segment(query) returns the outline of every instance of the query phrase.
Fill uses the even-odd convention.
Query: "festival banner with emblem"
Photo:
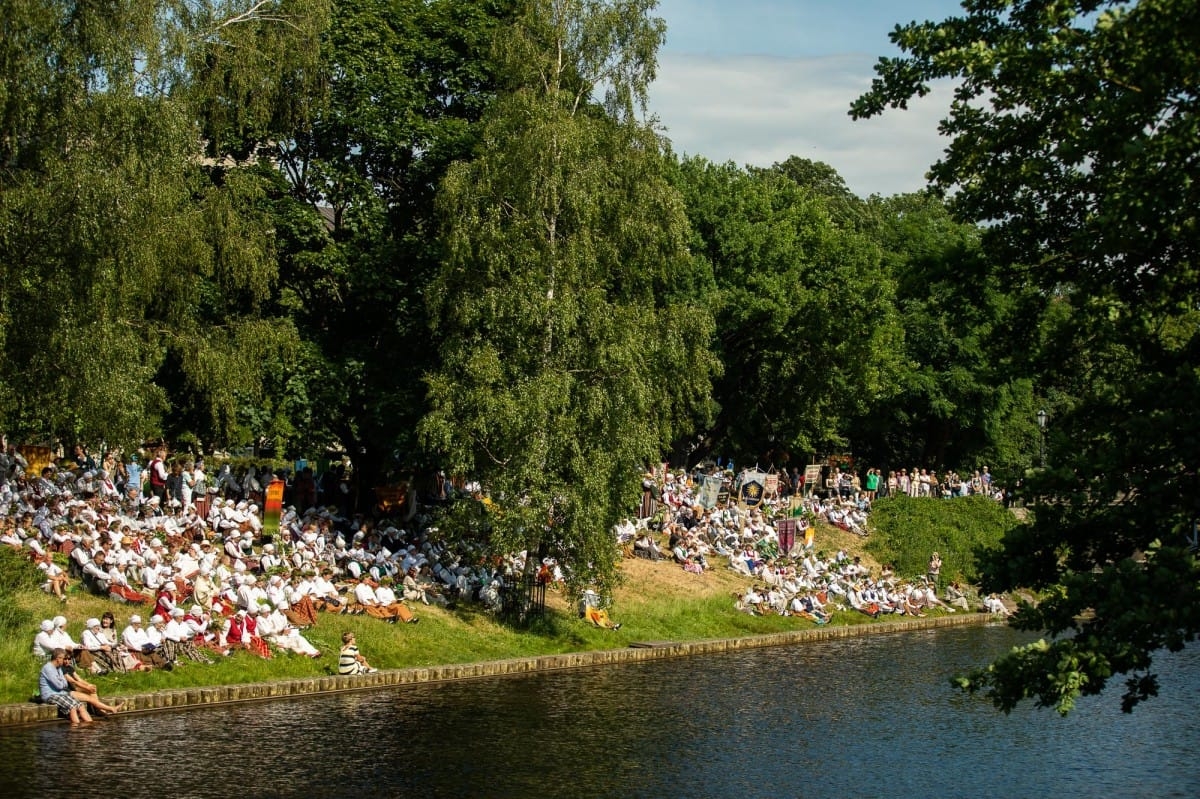
[[[777,474],[768,474],[765,478],[764,494],[767,499],[778,499],[779,495],[779,478]]]
[[[760,471],[753,471],[747,470],[742,473],[739,491],[739,502],[746,508],[758,508],[762,503],[764,498],[767,475]]]
[[[718,475],[705,475],[700,478],[700,485],[697,492],[697,502],[707,509],[715,507],[718,502],[723,482],[722,478]]]

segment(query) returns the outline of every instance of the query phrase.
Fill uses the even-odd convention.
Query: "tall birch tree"
[[[686,246],[688,226],[680,198],[665,178],[664,142],[641,116],[664,30],[650,0],[531,0],[496,43],[503,64],[502,91],[486,117],[476,158],[452,167],[443,185],[445,263],[431,290],[432,321],[442,339],[440,368],[427,377],[431,410],[420,425],[423,438],[454,471],[480,480],[491,499],[491,548],[554,555],[568,567],[568,578],[576,587],[591,582],[608,592],[614,577],[615,544],[608,528],[635,502],[640,474],[695,417],[706,413],[714,361],[708,350],[713,321],[690,288],[697,279]]]

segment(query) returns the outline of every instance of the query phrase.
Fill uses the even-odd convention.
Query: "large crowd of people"
[[[129,614],[123,628],[112,611],[84,621],[77,642],[68,632],[65,614],[43,621],[32,652],[48,664],[63,650],[66,679],[83,679],[80,672],[98,674],[174,668],[182,662],[206,663],[242,650],[267,659],[282,651],[319,659],[323,654],[304,634],[325,615],[363,614],[389,624],[416,623],[420,606],[471,600],[498,610],[502,588],[526,572],[527,552],[498,557],[440,537],[430,518],[410,509],[404,521],[380,521],[317,503],[311,471],[298,474],[276,530],[266,532],[261,507],[268,474],[233,474],[226,466],[210,481],[199,458],[168,458],[165,450],[119,458],[111,452],[97,464],[83,448],[32,475],[14,446],[0,451],[0,544],[26,554],[43,571],[43,588],[67,605],[70,587],[77,583]],[[696,574],[722,564],[754,580],[753,587],[737,597],[736,607],[749,613],[781,613],[825,623],[834,609],[921,615],[933,608],[955,611],[937,595],[937,571],[919,580],[899,580],[888,571],[875,576],[841,552],[828,557],[814,549],[813,521],[817,518],[864,535],[871,502],[882,490],[933,492],[934,480],[906,480],[903,472],[883,480],[873,471],[865,488],[835,472],[831,490],[816,492],[786,477],[753,508],[728,499],[706,508],[697,495],[700,473],[648,471],[641,512],[616,527],[618,542],[630,556],[669,560]],[[92,710],[109,713],[95,695],[71,684],[78,707],[66,699],[49,700],[62,682],[45,671],[41,694],[75,722]],[[345,638],[337,661],[341,673],[361,673],[372,669]],[[600,627],[619,628],[595,602],[582,604],[581,616]],[[539,582],[560,583],[563,569],[549,557],[537,565]],[[956,486],[988,492],[991,480],[980,475]],[[729,486],[736,493],[736,477],[715,468]],[[966,594],[946,600],[967,608]]]
[[[215,481],[207,481],[201,461],[167,458],[166,450],[119,460],[111,452],[99,465],[83,450],[30,473],[28,463],[14,447],[0,448],[0,544],[29,557],[42,572],[43,588],[62,602],[65,615],[73,586],[112,601],[124,624],[111,611],[86,620],[59,615],[43,622],[32,643],[32,653],[46,665],[60,648],[66,656],[55,668],[69,680],[84,680],[83,675],[173,668],[184,662],[206,663],[243,649],[265,659],[283,651],[318,659],[323,654],[304,634],[325,614],[361,614],[390,623],[419,621],[414,609],[435,602],[447,603],[464,591],[499,577],[493,570],[460,566],[426,526],[416,535],[389,525],[379,530],[369,518],[341,516],[338,506],[316,506],[314,491],[305,492],[301,473],[294,496],[309,503],[301,513],[294,504],[283,510],[277,530],[266,532],[260,504],[268,479],[222,470]],[[61,680],[46,670],[38,696],[54,703],[74,722],[87,721],[88,710],[65,699],[52,699]],[[67,630],[83,624],[74,638]],[[93,705],[93,713],[113,711]],[[120,483],[113,480],[120,463]]]
[[[933,551],[925,574],[902,579],[887,564],[876,575],[841,550],[831,555],[816,550],[813,523],[817,518],[862,537],[868,535],[868,520],[873,500],[889,494],[948,498],[981,494],[1002,502],[1004,496],[985,467],[964,481],[950,471],[940,480],[932,470],[917,469],[889,472],[885,479],[876,469],[868,469],[863,483],[856,472],[831,466],[821,488],[806,484],[800,472],[774,474],[768,491],[755,492],[753,503],[733,501],[747,476],[716,464],[692,471],[659,468],[643,475],[643,497],[636,518],[624,519],[614,530],[618,542],[630,556],[654,560],[671,559],[686,571],[700,573],[720,563],[754,580],[750,588],[736,597],[735,606],[746,613],[791,615],[826,624],[833,610],[852,610],[876,617],[885,614],[923,616],[932,609],[948,613],[973,609],[967,591],[957,583],[941,586],[941,557]],[[980,602],[982,610],[1006,615],[1009,611],[999,597],[991,596]],[[719,492],[705,497],[700,487],[706,480],[720,480]]]

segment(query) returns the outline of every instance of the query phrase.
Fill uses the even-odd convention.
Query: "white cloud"
[[[803,58],[662,54],[657,79],[650,91],[650,107],[663,126],[677,153],[702,156],[713,162],[732,161],[739,165],[767,166],[794,155],[833,165],[853,192],[865,197],[875,193],[887,195],[918,190],[925,185],[924,175],[948,143],[937,135],[937,121],[945,116],[951,94],[947,87],[939,87],[928,97],[909,103],[908,110],[890,110],[881,117],[855,122],[847,114],[850,103],[871,85],[873,57],[849,55]]]

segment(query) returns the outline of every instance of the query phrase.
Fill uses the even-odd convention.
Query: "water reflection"
[[[32,797],[99,782],[104,793],[119,796],[227,797],[232,792],[247,796],[615,797],[1042,796],[1195,796],[1200,790],[1194,755],[1200,733],[1194,710],[1200,697],[1200,653],[1195,649],[1162,660],[1163,695],[1129,717],[1120,713],[1115,696],[1089,699],[1069,718],[1023,709],[1007,717],[948,688],[948,676],[1005,650],[1019,640],[1009,629],[994,627],[868,637],[665,662],[150,715],[117,717],[83,729],[55,726],[0,732],[0,796]]]

